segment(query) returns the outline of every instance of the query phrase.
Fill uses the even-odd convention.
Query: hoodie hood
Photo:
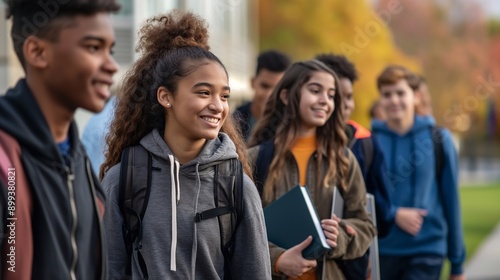
[[[204,146],[196,158],[182,165],[182,172],[192,174],[196,172],[196,167],[197,165],[200,172],[223,161],[239,157],[236,152],[236,147],[227,134],[223,133],[219,133],[217,138],[209,140],[207,140]],[[140,144],[147,150],[159,158],[169,161],[169,155],[173,155],[172,152],[165,142],[163,137],[157,129],[154,129],[140,141]]]
[[[34,96],[28,86],[25,79],[21,79],[14,88],[9,89],[6,93],[4,97],[0,98],[0,129],[14,137],[22,147],[46,161],[53,162],[63,162],[63,159],[51,133],[45,118],[42,113]],[[75,123],[72,121],[69,132],[70,144],[73,151],[79,144],[78,130]]]
[[[374,121],[372,124],[374,134],[376,134],[384,151],[387,164],[389,182],[396,197],[400,194],[407,194],[407,197],[399,197],[401,204],[398,206],[415,207],[425,207],[425,199],[422,195],[422,191],[416,191],[422,188],[416,184],[422,180],[416,180],[421,176],[420,171],[423,166],[434,166],[433,159],[430,153],[433,153],[431,130],[435,123],[434,119],[429,116],[420,116],[416,115],[414,119],[414,123],[411,129],[402,136],[388,127],[386,122]],[[411,191],[401,191],[409,187]]]
[[[414,119],[414,123],[412,128],[407,132],[407,134],[412,133],[416,133],[424,129],[427,129],[435,125],[435,121],[433,117],[431,116],[422,116],[416,115]],[[372,128],[373,132],[382,133],[386,133],[390,134],[399,135],[396,133],[387,126],[387,122],[378,120],[373,120],[371,126],[372,124]],[[400,135],[403,136],[405,135]]]

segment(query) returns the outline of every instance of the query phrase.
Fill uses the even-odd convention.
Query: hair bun
[[[145,54],[155,54],[162,55],[171,50],[176,48],[189,47],[198,47],[209,50],[208,42],[208,30],[205,20],[190,12],[186,12],[175,10],[174,11],[148,19],[141,29],[139,33],[140,38],[136,50]]]

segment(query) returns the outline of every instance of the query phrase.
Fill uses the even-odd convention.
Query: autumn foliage
[[[319,53],[332,52],[345,55],[355,63],[360,74],[360,81],[354,86],[356,106],[353,118],[365,125],[369,125],[368,110],[373,101],[378,98],[374,79],[387,64],[395,63],[404,65],[426,78],[431,95],[434,115],[439,125],[445,126],[456,132],[464,135],[471,134],[481,137],[492,133],[498,137],[500,130],[500,121],[493,122],[496,129],[488,131],[488,121],[492,108],[500,110],[500,100],[498,92],[500,85],[500,24],[487,19],[479,6],[474,5],[473,1],[435,1],[381,0],[373,7],[365,0],[342,1],[338,0],[260,0],[259,5],[259,15],[260,49],[276,48],[285,51],[298,60],[308,59]],[[497,118],[500,112],[496,112]]]

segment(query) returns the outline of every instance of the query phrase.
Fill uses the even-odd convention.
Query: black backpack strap
[[[275,150],[274,141],[268,141],[263,143],[259,147],[259,149],[256,161],[255,160],[254,180],[260,196],[262,196],[264,185],[268,175],[270,165],[274,156]]]
[[[139,264],[145,280],[148,279],[147,267],[139,250],[142,248],[142,222],[148,203],[151,187],[152,157],[150,153],[140,145],[131,147],[126,147],[122,153],[120,168],[119,189],[119,200],[118,204],[124,219],[122,230],[128,258],[126,269],[126,275],[131,277],[132,257],[134,251],[137,250]]]
[[[225,259],[225,279],[232,279],[230,268],[230,262],[233,252],[234,233],[242,220],[243,214],[243,173],[242,164],[237,158],[222,162],[214,167],[215,174],[214,179],[214,198],[215,208],[204,211],[196,214],[195,222],[200,222],[204,220],[218,217],[219,225],[221,240],[221,250]]]
[[[366,172],[368,172],[370,169],[373,159],[374,149],[373,145],[373,141],[372,137],[369,137],[361,139],[365,161]]]
[[[348,146],[351,150],[354,145],[358,140],[357,138],[353,137],[353,138],[349,140],[348,145]]]
[[[441,185],[441,177],[443,172],[444,166],[444,154],[443,139],[442,128],[437,126],[432,126],[431,132],[434,149],[435,157],[435,161],[436,175],[438,183],[438,185],[441,189],[440,183]]]

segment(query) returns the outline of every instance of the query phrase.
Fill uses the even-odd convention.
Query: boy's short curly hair
[[[261,70],[265,69],[272,72],[285,72],[289,68],[291,64],[291,60],[288,55],[282,52],[275,50],[269,50],[260,53],[257,59],[257,64],[256,71],[255,75],[257,76]]]
[[[25,66],[24,56],[22,50],[25,40],[32,35],[53,41],[57,40],[61,28],[71,21],[72,17],[79,15],[92,15],[101,12],[111,13],[119,10],[120,6],[116,0],[15,0],[3,0],[6,5],[6,15],[7,19],[12,18],[11,36],[16,54],[24,68]]]
[[[345,56],[332,54],[319,54],[314,58],[326,64],[330,68],[341,78],[347,78],[353,84],[358,78],[358,74],[354,64],[349,61]]]

